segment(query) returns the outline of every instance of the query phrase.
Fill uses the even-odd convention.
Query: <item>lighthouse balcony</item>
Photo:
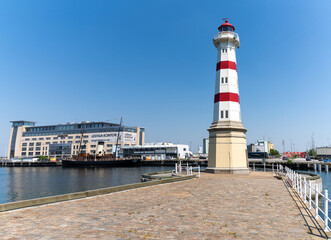
[[[219,32],[213,37],[213,41],[215,45],[215,46],[222,41],[227,40],[234,40],[235,43],[238,48],[240,43],[239,39],[239,35],[236,33],[228,31],[224,32],[223,30],[223,32]]]

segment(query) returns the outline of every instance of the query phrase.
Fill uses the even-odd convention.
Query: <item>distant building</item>
[[[177,159],[181,158],[182,159],[189,158],[192,154],[192,153],[189,149],[188,145],[168,143],[149,143],[141,146],[123,146],[120,154],[124,157],[136,157],[140,159],[147,160],[166,160]]]
[[[247,145],[247,151],[250,152],[264,152],[270,154],[270,150],[273,149],[274,149],[274,144],[265,140],[257,140],[256,142],[251,144]]]
[[[306,152],[286,152],[282,154],[283,156],[288,157],[292,157],[296,156],[300,158],[305,158],[306,156]]]
[[[254,146],[256,145],[252,144],[248,144],[250,145],[247,145],[247,151],[250,152],[255,152],[255,147]]]
[[[317,147],[316,149],[317,157],[327,158],[331,157],[331,147]]]
[[[119,124],[104,122],[81,122],[53,125],[35,126],[35,122],[27,121],[12,121],[12,125],[9,143],[8,158],[19,158],[43,156],[71,156],[80,153],[98,154],[100,155],[113,153],[118,140],[118,146],[123,146],[140,145],[144,144],[145,133],[145,129],[141,127],[136,127],[120,126]]]
[[[204,153],[203,152],[202,146],[198,146],[198,153],[200,154]]]
[[[207,154],[208,156],[209,144],[209,138],[204,138],[203,141],[203,147],[202,152],[203,154]]]

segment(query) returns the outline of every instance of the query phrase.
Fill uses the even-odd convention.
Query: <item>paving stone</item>
[[[308,232],[302,217],[292,198],[281,180],[277,180],[272,173],[265,173],[253,172],[248,175],[219,175],[203,173],[199,179],[160,185],[88,198],[0,213],[0,239],[7,239],[269,239],[311,239],[312,237]]]

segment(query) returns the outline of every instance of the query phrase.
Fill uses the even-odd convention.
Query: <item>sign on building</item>
[[[107,133],[102,133],[92,134],[90,138],[90,142],[94,143],[97,142],[116,142],[117,140],[118,132],[111,132]],[[136,139],[137,135],[136,133],[128,132],[120,132],[118,140],[119,144],[120,142],[131,143],[136,143]]]

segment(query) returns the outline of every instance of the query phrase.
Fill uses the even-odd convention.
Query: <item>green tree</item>
[[[270,155],[275,156],[276,156],[280,155],[278,151],[274,149],[270,149]]]
[[[316,157],[317,155],[316,151],[314,149],[310,149],[308,153],[309,156],[312,157]]]

